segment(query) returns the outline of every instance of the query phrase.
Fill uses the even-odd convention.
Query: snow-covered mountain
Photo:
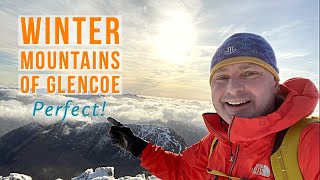
[[[23,174],[15,173],[10,173],[9,176],[0,176],[0,180],[31,180],[33,179],[29,176]]]
[[[130,176],[121,177],[117,179],[114,178],[114,167],[99,167],[94,170],[92,169],[88,169],[80,175],[71,179],[72,180],[160,180],[160,179],[154,176],[145,176],[145,174],[139,174],[134,177]]]
[[[134,123],[137,124],[147,124],[158,125],[172,128],[174,131],[184,138],[185,142],[186,142],[187,146],[191,146],[193,144],[197,142],[207,134],[208,132],[207,130],[189,123],[182,122],[178,121],[169,121],[154,120],[150,121],[138,121]],[[1,119],[0,122],[0,137],[8,132],[21,126],[29,124],[29,123],[23,121],[7,120]],[[132,120],[121,120],[121,122],[131,122],[132,124]]]
[[[130,175],[134,175],[142,173],[148,174],[148,172],[139,166],[139,160],[128,153],[115,146],[112,146],[108,135],[108,131],[111,126],[109,123],[96,123],[90,124],[83,122],[73,121],[63,123],[61,122],[49,125],[42,125],[38,123],[32,123],[14,130],[0,137],[0,152],[1,156],[0,163],[0,175],[12,172],[17,172],[30,175],[34,179],[53,179],[58,178],[69,179],[78,175],[82,172],[89,168],[109,166],[115,167],[115,177]],[[170,128],[152,125],[142,125],[128,124],[133,132],[144,139],[160,146],[167,150],[180,153],[187,147],[182,137],[177,134]]]
[[[161,180],[155,176],[147,176],[144,174],[139,174],[135,176],[127,176],[116,178],[114,176],[114,167],[99,167],[94,170],[92,168],[88,169],[84,172],[78,176],[71,179],[72,180]],[[14,173],[10,173],[9,176],[0,176],[0,180],[32,180],[32,177],[29,176],[24,174]],[[55,180],[62,180],[64,179],[58,178]]]
[[[194,125],[190,123],[187,123],[179,121],[164,121],[154,120],[154,121],[136,122],[140,124],[146,123],[144,124],[150,124],[163,126],[172,128],[174,131],[183,137],[188,147],[198,142],[208,133],[207,129],[204,129]]]

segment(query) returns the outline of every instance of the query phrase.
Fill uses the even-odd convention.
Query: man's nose
[[[237,78],[230,78],[228,83],[227,86],[227,93],[235,95],[240,92],[244,91],[245,90],[245,86],[241,80]]]

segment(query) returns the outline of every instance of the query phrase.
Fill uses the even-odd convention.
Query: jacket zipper
[[[239,145],[236,145],[236,148],[234,156],[233,156],[232,152],[230,155],[230,160],[232,163],[229,173],[229,176],[232,176],[232,172],[234,168],[238,155],[239,149]],[[232,144],[231,145],[232,147]]]
[[[229,173],[229,176],[232,176],[232,172],[234,168],[237,158],[239,149],[239,145],[236,145],[236,148],[235,153],[233,156],[232,147],[233,145],[231,141],[230,140],[230,134],[231,130],[234,120],[235,116],[233,116],[228,129],[228,139],[230,143],[231,150],[230,155],[230,160],[232,163]]]
[[[233,162],[233,155],[232,144],[229,140],[230,150],[230,160],[228,161]]]
[[[229,176],[232,176],[232,172],[236,162],[238,154],[239,149],[239,145],[236,145],[235,155],[233,155],[232,150],[232,142],[230,140],[230,131],[232,124],[233,126],[233,121],[235,117],[236,116],[233,116],[230,124],[228,130],[228,137],[227,141],[230,143],[231,150],[230,155],[230,160],[232,163],[229,173]],[[209,127],[221,138],[225,140],[226,140],[226,139],[217,132],[215,130],[211,125],[212,124],[208,123]]]

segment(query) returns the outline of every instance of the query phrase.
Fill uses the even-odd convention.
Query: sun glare
[[[194,44],[195,34],[192,23],[191,18],[188,14],[180,12],[178,13],[174,13],[169,20],[160,25],[159,33],[156,39],[156,47],[158,56],[170,62],[179,63],[185,61],[191,49]]]

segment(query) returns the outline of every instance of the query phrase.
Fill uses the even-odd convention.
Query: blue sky
[[[70,1],[60,0],[55,1],[47,0],[38,1],[30,0],[1,0],[0,5],[0,30],[1,34],[0,49],[0,83],[4,86],[8,84],[17,84],[18,78],[17,68],[18,62],[17,55],[17,40],[18,36],[17,21],[19,15],[121,15],[123,23],[123,43],[122,47],[123,57],[123,91],[143,95],[186,99],[205,100],[210,101],[210,90],[208,81],[211,56],[224,39],[236,32],[250,32],[259,34],[265,37],[274,48],[278,61],[281,81],[297,76],[310,78],[319,88],[319,5],[317,0],[304,1],[300,0],[259,1],[255,0],[238,1],[234,0],[227,1],[207,0],[200,1],[194,0],[157,0],[153,1],[141,0],[120,0],[116,1],[94,0],[89,1],[79,0]]]

